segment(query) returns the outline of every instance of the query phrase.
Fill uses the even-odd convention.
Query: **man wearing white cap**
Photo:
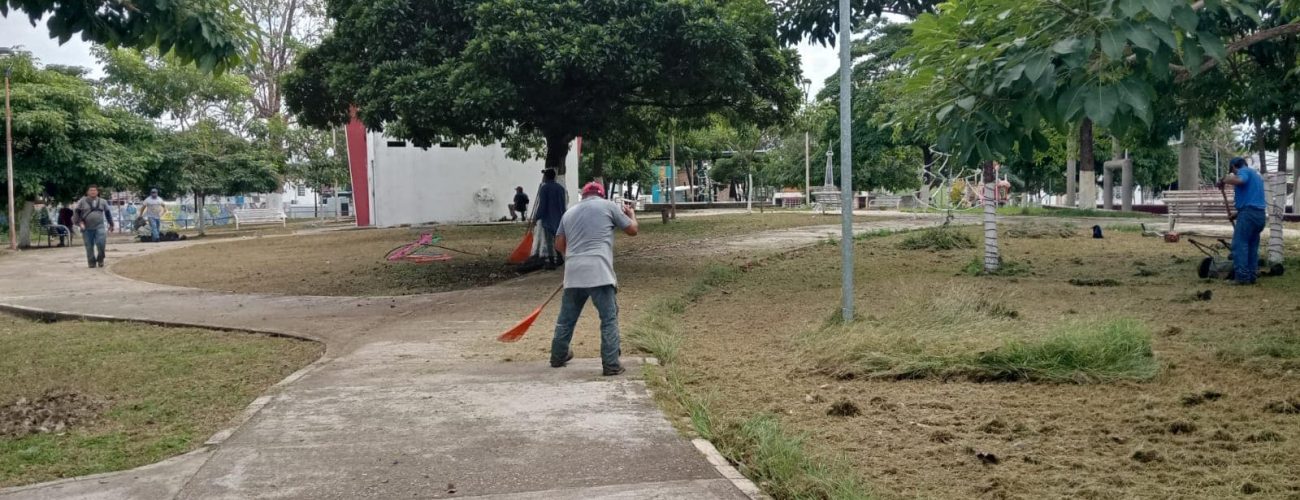
[[[616,227],[631,237],[638,234],[638,224],[632,207],[614,203],[605,199],[605,192],[601,183],[591,182],[583,187],[581,201],[562,216],[556,236],[556,249],[565,257],[564,292],[551,350],[551,367],[563,367],[573,356],[570,345],[576,323],[588,298],[592,301],[600,316],[602,372],[605,376],[622,374],[624,370],[619,360],[621,350],[618,324],[617,281],[613,266],[614,231]]]

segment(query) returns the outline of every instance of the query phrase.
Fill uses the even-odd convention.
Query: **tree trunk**
[[[196,225],[199,236],[204,236],[206,227],[203,215],[204,196],[197,193],[195,195],[195,209],[197,220]]]
[[[572,138],[563,134],[546,134],[546,154],[544,168],[554,168],[557,175],[566,175],[565,161],[567,158]]]
[[[984,272],[989,273],[996,272],[1000,266],[1000,259],[997,230],[996,205],[996,176],[992,161],[986,161],[983,166],[983,178],[984,232]]]
[[[17,230],[17,238],[19,248],[29,248],[31,245],[31,240],[32,226],[31,222],[34,211],[34,204],[28,200],[22,201],[19,209],[15,215],[17,219],[17,225],[10,221],[10,230]]]
[[[592,160],[591,164],[592,180],[599,182],[603,182],[604,174],[604,156],[602,153],[602,149],[601,144],[597,143],[589,146],[592,151]]]
[[[1267,172],[1266,153],[1266,142],[1264,136],[1264,127],[1261,119],[1256,119],[1254,126],[1256,147],[1259,155],[1259,162],[1258,169],[1259,173],[1263,173]]]
[[[1179,150],[1179,171],[1178,176],[1179,190],[1196,190],[1200,188],[1200,176],[1199,149],[1197,145],[1197,130],[1190,122],[1183,132],[1183,140]]]
[[[1072,127],[1070,132],[1067,136],[1067,149],[1066,153],[1067,161],[1065,189],[1066,197],[1065,206],[1073,208],[1078,208],[1078,189],[1077,178],[1079,143],[1079,136]]]
[[[314,218],[319,218],[320,214],[319,213],[319,189],[315,189],[313,192],[314,206]]]
[[[1286,172],[1288,169],[1287,165],[1288,161],[1288,151],[1290,147],[1292,128],[1291,117],[1285,116],[1280,119],[1279,130],[1278,161],[1277,172]]]
[[[669,219],[675,219],[676,211],[676,178],[678,174],[677,170],[675,152],[675,124],[674,129],[670,135],[669,180],[669,198],[670,202]]]
[[[922,152],[923,164],[922,179],[923,183],[918,195],[918,199],[923,207],[929,207],[931,197],[930,194],[936,178],[933,173],[934,156],[929,147],[924,145],[919,147]]]
[[[1084,118],[1080,125],[1079,134],[1079,208],[1088,209],[1096,209],[1097,189],[1096,190],[1093,124],[1090,119]]]

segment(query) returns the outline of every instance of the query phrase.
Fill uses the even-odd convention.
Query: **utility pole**
[[[840,246],[842,251],[842,316],[845,324],[854,320],[854,271],[853,232],[852,228],[854,199],[852,195],[851,148],[851,39],[851,9],[849,0],[839,0],[839,16],[840,82],[839,103],[840,107],[841,191],[842,233]]]
[[[675,219],[676,199],[676,179],[677,173],[675,159],[675,120],[673,120],[670,129],[670,138],[669,179],[669,183],[670,215],[669,219]]]
[[[4,75],[5,83],[5,127],[6,143],[7,177],[8,223],[8,230],[11,250],[17,250],[17,231],[18,227],[15,210],[15,197],[13,165],[12,122],[12,113],[10,103],[10,91],[11,65],[6,67]],[[0,48],[0,55],[7,55],[12,54],[12,49]]]

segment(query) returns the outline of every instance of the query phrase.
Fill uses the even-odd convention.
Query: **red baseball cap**
[[[582,196],[597,195],[601,197],[605,197],[605,190],[602,184],[595,182],[588,182],[582,189]]]

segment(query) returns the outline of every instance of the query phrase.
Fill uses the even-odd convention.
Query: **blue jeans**
[[[158,242],[160,239],[160,227],[161,221],[157,218],[149,218],[147,219],[150,229],[153,242]]]
[[[616,288],[611,285],[589,288],[564,288],[561,309],[558,317],[551,350],[551,363],[555,365],[562,364],[568,356],[576,323],[589,297],[599,312],[601,337],[601,357],[604,370],[617,370],[620,366],[620,336],[618,324],[618,307],[616,299]]]
[[[105,252],[106,240],[108,229],[107,227],[100,229],[84,229],[82,236],[89,265],[93,266],[97,263],[103,261]]]
[[[1256,281],[1258,269],[1260,236],[1266,224],[1265,210],[1248,207],[1239,210],[1235,223],[1232,244],[1232,255],[1234,266],[1234,279],[1240,283],[1252,283]]]

